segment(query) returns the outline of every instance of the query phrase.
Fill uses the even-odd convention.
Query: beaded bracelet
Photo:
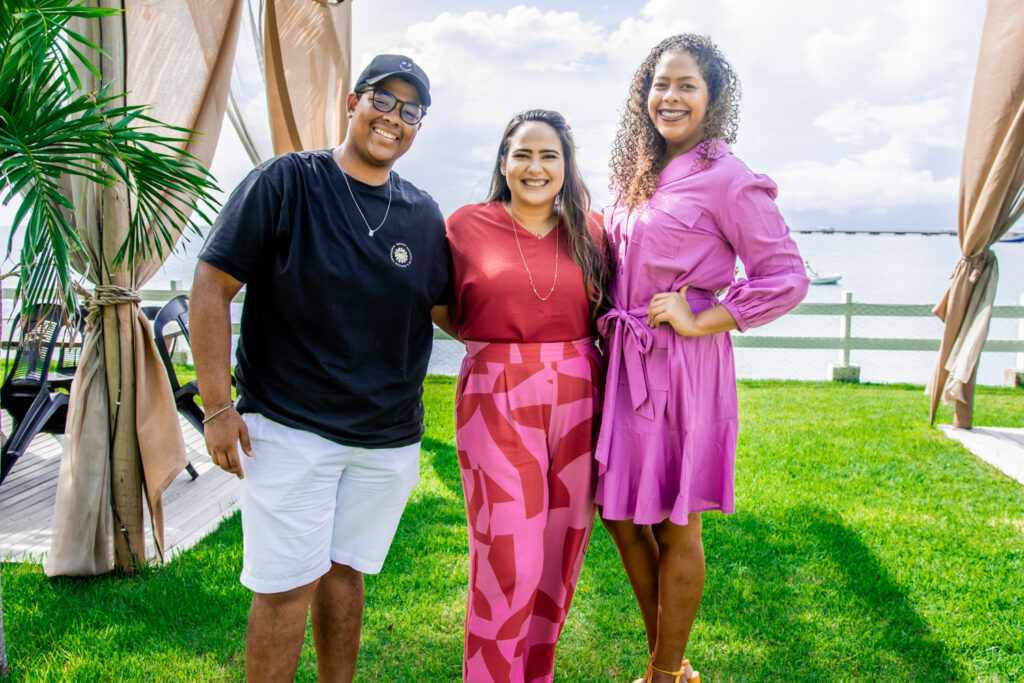
[[[220,409],[215,412],[211,415],[202,420],[202,424],[206,424],[215,418],[222,413],[234,407],[233,402]]]

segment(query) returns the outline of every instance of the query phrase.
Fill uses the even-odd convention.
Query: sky
[[[500,1],[352,0],[353,73],[357,75],[375,53],[396,52],[410,56],[426,70],[432,82],[432,105],[411,150],[394,166],[397,172],[434,196],[445,214],[484,197],[500,136],[511,115],[528,108],[556,109],[565,115],[577,140],[579,162],[597,209],[608,199],[608,156],[632,75],[651,48],[664,37],[685,31],[711,35],[738,73],[743,91],[738,141],[732,150],[756,172],[769,174],[779,186],[778,203],[792,228],[956,229],[958,177],[985,6],[985,0],[878,0],[856,3],[833,0],[650,0],[646,2],[583,0],[523,3]],[[227,122],[211,169],[225,190],[232,189],[252,166]],[[263,103],[255,94],[242,108],[259,113]],[[12,210],[0,207],[0,225],[9,224]]]
[[[955,229],[960,165],[985,7],[984,0],[881,0],[856,3],[833,0],[651,0],[647,2],[575,0],[525,4],[499,1],[445,2],[353,0],[353,70],[357,74],[375,53],[396,51],[410,56],[424,67],[432,81],[432,104],[418,138],[395,170],[435,196],[445,214],[484,197],[502,130],[515,112],[536,107],[555,109],[566,115],[577,141],[581,168],[598,208],[608,197],[608,156],[633,74],[650,49],[666,36],[687,31],[710,35],[737,71],[743,88],[739,134],[733,151],[756,172],[769,174],[779,186],[778,202],[791,227]]]

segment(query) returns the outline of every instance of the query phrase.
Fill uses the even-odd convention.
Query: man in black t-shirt
[[[192,291],[190,323],[199,386],[206,412],[205,439],[213,463],[242,478],[240,498],[244,541],[241,582],[254,591],[246,638],[246,668],[249,681],[293,679],[311,604],[320,680],[353,680],[363,605],[363,573],[379,573],[407,500],[418,479],[418,452],[423,430],[422,386],[432,343],[431,309],[449,300],[451,268],[442,213],[430,197],[390,170],[414,139],[430,101],[428,76],[406,56],[378,55],[362,73],[347,101],[349,124],[345,140],[335,149],[282,155],[259,166],[235,189],[216,221],[199,257]],[[231,402],[230,359],[230,303],[244,283],[247,287],[236,356],[237,405]]]

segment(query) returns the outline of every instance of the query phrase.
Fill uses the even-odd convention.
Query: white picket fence
[[[835,379],[857,379],[857,372],[848,372],[851,351],[938,351],[940,346],[939,337],[893,337],[861,336],[857,334],[858,319],[877,318],[922,318],[935,320],[931,304],[877,304],[855,301],[852,292],[843,292],[842,301],[834,303],[801,303],[789,315],[834,317],[837,322],[835,336],[773,336],[761,334],[733,334],[733,345],[738,348],[833,350],[838,352],[829,377]],[[989,338],[984,345],[984,352],[1016,353],[1015,368],[1007,369],[1007,383],[1020,382],[1024,374],[1024,293],[1021,293],[1019,306],[1001,305],[992,307],[992,319],[1014,319],[1018,321],[1016,339]],[[171,282],[171,289],[150,289],[141,291],[144,305],[160,304],[188,291],[180,282]],[[238,315],[232,314],[232,333],[237,334],[239,330]],[[443,331],[435,328],[434,335],[437,340],[451,339]],[[13,298],[13,290],[4,288],[3,296],[5,300]],[[234,298],[234,303],[241,304],[245,297],[244,290]],[[11,315],[11,305],[5,301],[4,317]]]

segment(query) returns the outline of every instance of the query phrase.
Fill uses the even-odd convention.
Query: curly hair
[[[716,139],[734,143],[737,135],[741,91],[739,81],[732,67],[709,37],[695,34],[681,34],[667,38],[653,48],[637,70],[631,83],[624,114],[616,135],[611,158],[611,188],[620,204],[635,208],[647,202],[655,192],[667,145],[649,116],[647,103],[656,65],[665,53],[686,53],[694,58],[708,87],[709,99],[703,122],[704,128],[698,148],[700,163],[706,167],[715,156]]]
[[[609,267],[603,251],[596,242],[588,227],[591,195],[582,178],[576,162],[575,143],[565,118],[558,112],[540,109],[535,109],[518,113],[508,124],[501,139],[493,171],[489,193],[486,202],[501,201],[511,201],[511,191],[506,178],[501,172],[501,166],[509,150],[509,141],[522,124],[533,121],[545,123],[555,130],[561,142],[564,162],[564,182],[555,200],[555,210],[568,235],[568,247],[573,260],[583,271],[585,288],[589,297],[591,313],[595,318],[608,307],[608,295]]]

